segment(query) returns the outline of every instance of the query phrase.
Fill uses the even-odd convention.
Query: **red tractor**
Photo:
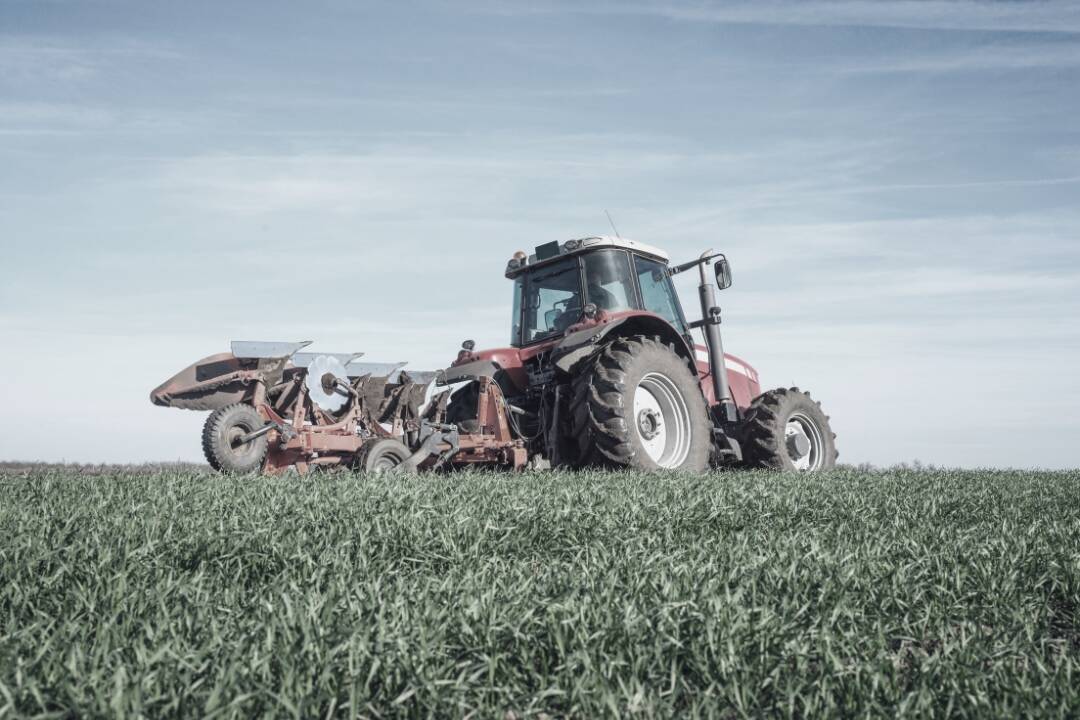
[[[526,440],[530,457],[543,457],[553,465],[596,465],[648,469],[665,468],[701,471],[710,466],[733,465],[798,470],[818,470],[835,466],[835,436],[820,405],[799,389],[778,389],[761,394],[757,373],[748,363],[723,351],[714,287],[705,270],[714,261],[716,285],[723,290],[732,284],[726,257],[710,251],[693,261],[670,267],[665,251],[634,241],[608,237],[591,237],[538,246],[531,257],[520,251],[509,261],[505,275],[515,282],[511,347],[479,351],[467,340],[445,379],[471,375],[492,377],[506,397],[515,434]],[[700,271],[701,320],[687,321],[671,278],[695,267]],[[459,391],[450,402],[448,420],[470,429],[472,401],[467,391]],[[692,331],[701,329],[705,345],[696,344]]]
[[[153,390],[151,400],[158,405],[213,411],[204,428],[203,447],[211,466],[223,471],[276,471],[342,464],[366,472],[465,467],[604,467],[701,471],[710,467],[737,466],[809,471],[834,467],[837,455],[834,435],[819,404],[797,388],[760,391],[757,373],[749,364],[723,351],[714,285],[706,270],[713,262],[716,287],[730,287],[730,268],[724,255],[707,251],[695,260],[671,267],[663,250],[622,238],[592,237],[538,246],[533,255],[516,252],[505,271],[515,285],[510,347],[477,351],[472,341],[466,341],[452,366],[432,375],[403,373],[400,366],[356,362],[357,355],[320,355],[296,352],[308,343],[233,343],[233,351],[200,360]],[[693,268],[700,272],[701,319],[688,322],[670,278]],[[694,330],[703,332],[704,345],[695,343]]]

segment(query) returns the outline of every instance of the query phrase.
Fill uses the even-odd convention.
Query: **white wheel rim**
[[[673,468],[681,466],[689,455],[691,439],[691,420],[685,400],[672,380],[659,372],[650,372],[640,379],[634,395],[634,411],[632,420],[635,431],[647,455],[660,467]]]
[[[785,427],[785,448],[795,469],[799,471],[806,471],[817,470],[822,466],[823,456],[823,444],[821,432],[817,425],[807,416],[801,413],[795,413],[789,417]],[[806,453],[799,453],[795,448],[801,441],[805,441],[807,448]]]

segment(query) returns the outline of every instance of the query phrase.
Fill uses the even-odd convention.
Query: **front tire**
[[[573,382],[574,393],[571,408],[573,434],[578,443],[579,464],[624,467],[644,470],[671,469],[700,472],[708,467],[712,445],[712,428],[700,386],[684,360],[668,347],[653,339],[637,336],[614,340],[580,370]]]
[[[809,394],[796,388],[780,388],[764,393],[754,400],[744,417],[740,432],[745,463],[748,467],[807,472],[834,468],[838,454],[835,445],[835,434],[831,429],[828,416],[824,414],[818,402],[813,401]]]

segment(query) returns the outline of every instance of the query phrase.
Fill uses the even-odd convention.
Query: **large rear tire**
[[[712,428],[702,392],[686,361],[665,345],[650,338],[637,336],[613,340],[574,377],[571,407],[572,429],[579,448],[579,464],[622,467],[646,470],[667,469],[701,472],[708,467],[712,446]]]
[[[780,388],[764,393],[754,400],[745,415],[739,431],[745,464],[750,467],[804,472],[831,469],[835,466],[838,455],[835,445],[835,435],[819,403],[812,400],[809,393],[795,388]]]
[[[208,417],[203,429],[202,442],[204,454],[208,462],[215,470],[225,473],[247,473],[260,471],[268,451],[268,437],[264,435],[244,443],[238,439],[265,426],[266,422],[252,406],[244,403],[236,403],[216,410]]]

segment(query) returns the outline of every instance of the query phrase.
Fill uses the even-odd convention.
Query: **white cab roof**
[[[511,260],[506,272],[507,277],[513,277],[528,268],[554,261],[561,258],[601,248],[618,248],[653,257],[666,263],[670,260],[667,252],[657,247],[629,239],[611,236],[594,236],[569,240],[558,245],[558,254],[539,261],[536,254],[529,255],[527,263],[521,263]]]

